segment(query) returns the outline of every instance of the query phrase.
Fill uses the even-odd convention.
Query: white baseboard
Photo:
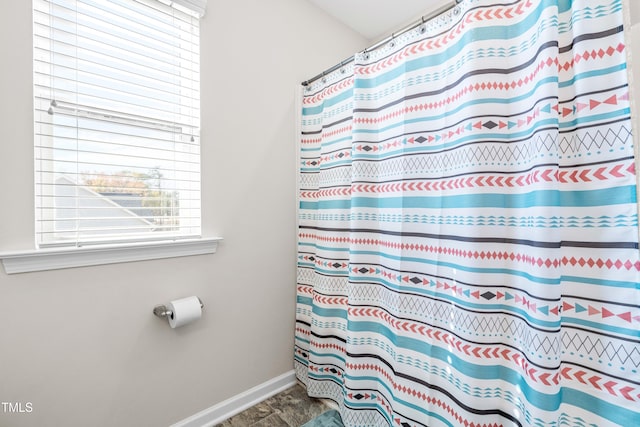
[[[170,427],[211,427],[245,410],[296,384],[295,370],[292,370],[281,375],[226,400],[174,424]]]

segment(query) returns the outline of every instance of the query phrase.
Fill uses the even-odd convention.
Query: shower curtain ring
[[[425,17],[423,16],[421,16],[421,20],[422,24],[419,26],[419,30],[420,34],[424,34],[426,31],[426,26]]]

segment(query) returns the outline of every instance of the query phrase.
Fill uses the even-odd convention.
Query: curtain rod
[[[391,41],[396,37],[414,29],[422,25],[427,21],[440,15],[453,8],[463,0],[453,0],[448,3],[441,6],[426,15],[422,16],[421,19],[396,32],[392,33],[391,35],[360,52],[363,53],[369,52],[375,50]],[[354,56],[351,56],[313,77],[300,83],[304,86],[307,86],[311,83],[339,69],[349,63],[354,61]]]

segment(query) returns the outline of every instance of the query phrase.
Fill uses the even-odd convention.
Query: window
[[[205,0],[161,1],[157,0],[34,0],[34,61],[36,241],[39,247],[67,246],[191,238],[200,236],[199,45],[199,14],[203,13]]]

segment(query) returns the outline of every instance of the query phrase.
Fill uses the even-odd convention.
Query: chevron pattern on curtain
[[[621,0],[525,0],[519,1],[465,0],[454,10],[394,40],[394,44],[356,57],[354,63],[307,87],[304,94],[300,151],[297,309],[294,360],[297,375],[312,396],[332,399],[338,404],[345,426],[640,426],[640,270],[635,163],[631,127]]]

